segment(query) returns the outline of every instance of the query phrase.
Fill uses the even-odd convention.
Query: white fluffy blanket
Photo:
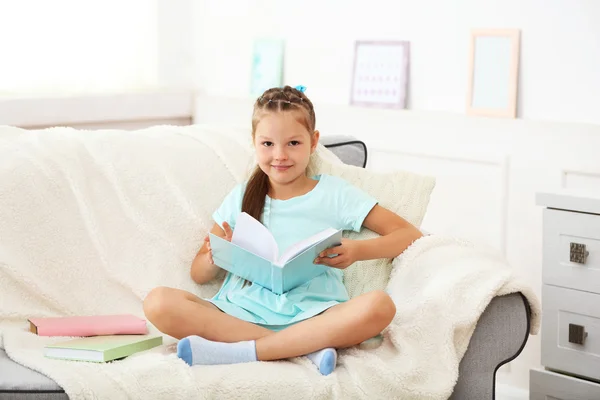
[[[47,359],[42,356],[44,344],[66,339],[41,337],[28,333],[25,320],[32,316],[81,315],[119,313],[132,313],[143,317],[141,302],[151,288],[160,285],[182,288],[207,297],[216,292],[219,282],[200,286],[191,283],[188,268],[210,224],[210,215],[231,187],[246,175],[249,159],[244,138],[211,135],[209,129],[161,127],[130,136],[116,132],[86,133],[62,129],[33,134],[10,128],[0,128],[0,327],[3,347],[13,360],[47,375],[63,387],[71,399],[148,399],[233,398],[256,399],[291,398],[297,399],[358,398],[446,399],[451,393],[458,375],[458,366],[480,315],[493,297],[521,290],[529,300],[533,310],[532,335],[539,327],[539,302],[527,286],[520,284],[505,261],[490,251],[454,239],[432,236],[421,238],[394,261],[394,269],[387,288],[397,306],[397,316],[384,332],[382,345],[374,348],[354,348],[341,351],[336,372],[324,378],[305,357],[285,361],[219,366],[189,367],[174,355],[173,339],[165,336],[165,345],[110,364],[81,363]],[[167,144],[162,137],[169,129],[177,130]],[[179,173],[182,164],[190,167],[188,175]]]

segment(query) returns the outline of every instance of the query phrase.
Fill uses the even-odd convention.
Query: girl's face
[[[293,182],[298,178],[305,175],[305,171],[308,165],[311,154],[317,147],[319,132],[309,132],[303,124],[298,120],[299,112],[287,111],[285,112],[273,112],[267,113],[261,118],[256,127],[254,140],[254,144],[259,167],[269,176],[271,182],[277,184],[285,184]]]

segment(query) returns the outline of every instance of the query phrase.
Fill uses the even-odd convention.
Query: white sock
[[[177,345],[177,356],[183,360],[189,365],[204,365],[227,364],[250,362],[257,361],[255,341],[245,341],[233,343],[214,342],[203,338],[199,336],[192,335],[180,340]],[[335,368],[337,360],[337,351],[333,348],[326,348],[306,355],[318,368],[321,375],[329,375]]]
[[[177,349],[177,353],[178,357],[184,360],[189,366],[196,365],[230,364],[257,361],[255,345],[255,341],[245,341],[233,343],[214,342],[198,336],[193,335],[182,339],[178,342]]]
[[[318,368],[320,373],[323,375],[329,375],[335,368],[337,360],[337,351],[333,348],[326,348],[306,355]]]

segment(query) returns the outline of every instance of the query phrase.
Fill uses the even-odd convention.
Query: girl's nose
[[[284,148],[278,148],[275,153],[275,158],[278,160],[283,160],[287,159],[287,154]]]

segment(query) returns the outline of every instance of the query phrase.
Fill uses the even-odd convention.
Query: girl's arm
[[[375,205],[363,222],[363,226],[377,233],[382,236],[373,239],[357,241],[357,261],[381,258],[393,258],[399,255],[415,241],[423,236],[421,232],[413,225],[395,213],[379,205]]]
[[[417,228],[407,221],[393,212],[375,204],[363,222],[363,226],[381,235],[377,238],[364,240],[356,240],[342,239],[341,245],[324,251],[316,258],[315,263],[343,269],[357,261],[382,258],[394,258],[400,254],[416,240],[423,236]],[[330,259],[327,255],[338,254]]]
[[[212,254],[207,236],[204,240],[204,244],[198,252],[192,263],[190,274],[193,281],[199,284],[205,283],[215,278],[218,273],[221,269],[213,263]],[[232,231],[227,222],[224,222],[224,231],[216,222],[210,232],[227,240],[231,240]]]

